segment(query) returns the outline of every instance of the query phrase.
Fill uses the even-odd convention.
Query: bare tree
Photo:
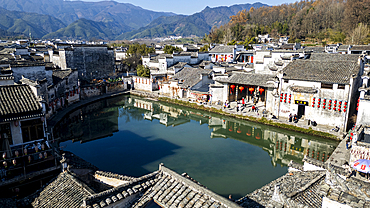
[[[361,23],[359,23],[357,27],[357,28],[354,29],[349,38],[348,41],[351,44],[364,44],[368,35],[370,31],[370,28],[369,30],[368,25]]]

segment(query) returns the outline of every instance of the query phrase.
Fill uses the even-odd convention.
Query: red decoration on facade
[[[232,85],[230,87],[233,91],[235,87],[235,85]]]
[[[244,89],[243,85],[242,87],[241,85],[239,88],[240,91],[243,91]]]
[[[259,92],[262,94],[264,91],[264,89],[263,88],[259,88]]]
[[[255,91],[254,90],[254,88],[250,87],[248,90],[251,92]]]

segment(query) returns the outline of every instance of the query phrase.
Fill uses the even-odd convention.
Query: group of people
[[[298,121],[299,120],[297,115],[295,113],[294,116],[291,114],[289,116],[289,122],[292,122],[297,123]]]

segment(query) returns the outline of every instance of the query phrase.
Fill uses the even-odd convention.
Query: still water
[[[175,106],[166,103],[156,102],[142,98],[130,96],[121,96],[88,105],[69,114],[55,129],[54,135],[60,139],[60,149],[70,151],[103,170],[131,176],[140,176],[158,170],[159,162],[180,174],[186,172],[193,178],[213,191],[224,196],[232,194],[235,199],[243,196],[279,177],[287,172],[287,164],[292,160],[300,163],[304,155],[325,161],[337,146],[338,142],[314,137],[254,123],[235,119],[192,109]]]

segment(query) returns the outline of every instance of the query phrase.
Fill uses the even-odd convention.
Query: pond
[[[235,200],[287,173],[287,166],[291,159],[300,163],[305,154],[325,162],[339,142],[314,137],[259,124],[231,118],[183,107],[175,106],[167,103],[157,102],[134,96],[121,96],[88,105],[72,112],[63,119],[54,129],[54,135],[58,140],[61,149],[70,151],[96,166],[101,170],[132,176],[141,176],[157,170],[160,163],[180,174],[185,172],[212,191],[224,196],[232,195]]]

